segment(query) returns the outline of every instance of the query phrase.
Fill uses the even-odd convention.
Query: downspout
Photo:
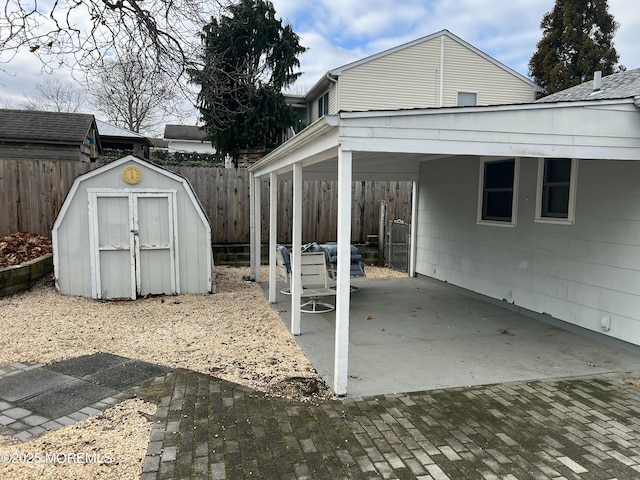
[[[445,41],[445,37],[443,36],[441,37],[440,60],[440,80],[439,103],[439,107],[443,107],[444,81],[444,63]]]

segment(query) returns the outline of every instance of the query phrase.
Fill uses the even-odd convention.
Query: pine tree
[[[529,61],[529,74],[548,94],[568,88],[593,78],[594,72],[600,70],[605,76],[625,68],[617,64],[619,57],[613,45],[613,38],[618,25],[613,16],[608,13],[608,0],[556,0],[554,9],[544,15],[540,25],[544,35],[537,45],[537,49]]]
[[[229,154],[237,161],[240,150],[248,148],[272,149],[279,144],[284,131],[295,123],[295,115],[291,107],[286,104],[282,89],[295,81],[301,73],[295,71],[300,65],[297,56],[305,51],[289,24],[283,24],[281,19],[276,18],[273,5],[267,0],[240,0],[228,7],[227,14],[213,20],[205,28],[202,36],[204,48],[203,68],[191,72],[192,82],[202,87],[198,96],[199,109],[209,138],[220,153]]]

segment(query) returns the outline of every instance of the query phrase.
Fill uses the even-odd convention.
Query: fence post
[[[385,201],[381,199],[380,204],[379,222],[378,245],[378,253],[377,266],[384,266],[384,247],[386,239],[385,237],[386,215],[387,205]]]

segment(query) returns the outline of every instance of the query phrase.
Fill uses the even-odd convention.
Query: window
[[[510,226],[515,226],[516,199],[519,164],[518,159],[509,159],[493,161],[481,160],[479,196],[478,221]]]
[[[325,115],[328,115],[329,105],[329,94],[328,92],[318,99],[318,118],[320,118]]]
[[[577,169],[577,163],[576,159],[560,158],[539,159],[538,170],[538,187],[536,207],[536,221],[543,222],[572,224],[574,220],[575,200],[575,188]]]
[[[457,106],[477,106],[477,93],[463,92],[458,92],[458,97]]]

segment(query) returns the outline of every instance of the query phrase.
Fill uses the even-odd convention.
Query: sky
[[[304,94],[329,70],[409,41],[446,29],[494,58],[522,74],[528,77],[528,62],[541,36],[540,22],[544,14],[553,9],[556,0],[403,0],[399,2],[395,0],[272,0],[277,15],[291,25],[308,51],[300,56],[302,75],[291,89],[292,93]],[[0,108],[19,108],[25,96],[35,96],[35,87],[43,78],[39,63],[27,52],[23,52],[3,67],[14,76],[0,75]],[[609,0],[609,11],[620,25],[613,41],[620,58],[620,63],[631,69],[640,67],[640,11],[637,0]],[[197,120],[197,113],[178,120],[193,125]],[[55,75],[65,80],[70,78],[68,71],[58,71]],[[167,123],[176,123],[176,119],[167,118]]]

